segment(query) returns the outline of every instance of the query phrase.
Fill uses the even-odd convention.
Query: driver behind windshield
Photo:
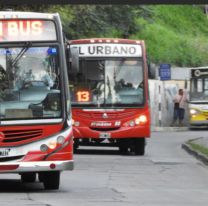
[[[54,83],[53,79],[52,79],[49,74],[46,70],[38,69],[41,68],[37,66],[37,64],[31,67],[33,68],[27,71],[23,70],[23,74],[18,76],[17,79],[16,83],[16,87],[18,90],[23,89],[27,89],[33,87],[46,87],[47,89],[51,89],[49,88],[53,87]]]

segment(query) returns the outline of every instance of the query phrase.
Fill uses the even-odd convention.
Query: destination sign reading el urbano
[[[89,56],[98,57],[141,57],[142,55],[142,50],[141,45],[127,44],[101,44],[97,43],[95,44],[80,44],[70,46],[79,48],[79,56],[82,57],[91,57]]]
[[[56,34],[55,24],[51,21],[47,20],[23,20],[14,19],[10,20],[0,20],[0,41],[4,42],[15,41],[43,41],[48,40],[48,41],[57,39]]]

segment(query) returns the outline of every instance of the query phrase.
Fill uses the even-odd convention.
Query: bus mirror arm
[[[79,71],[79,52],[78,47],[72,47],[70,50],[71,65],[71,69],[73,72],[74,73],[78,73]]]
[[[149,79],[155,79],[156,77],[156,73],[155,68],[151,62],[149,57],[147,57],[147,62],[148,76]]]
[[[149,63],[147,64],[148,70],[148,78],[151,79],[155,79],[156,78],[156,74],[154,73],[156,73],[155,68],[151,65],[153,64]]]

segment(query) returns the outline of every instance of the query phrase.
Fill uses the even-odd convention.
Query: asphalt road
[[[40,206],[44,205],[49,206],[128,206],[208,206],[208,167],[204,165],[181,149],[181,144],[188,139],[205,136],[208,135],[207,131],[185,131],[183,132],[156,132],[152,133],[152,138],[148,140],[146,154],[142,157],[129,155],[123,156],[119,154],[117,148],[100,148],[97,150],[94,148],[81,149],[75,156],[75,170],[62,173],[61,186],[59,191],[45,191],[41,183],[22,184],[18,175],[6,174],[0,175],[0,205],[5,206],[10,205],[21,206],[25,205],[30,206]]]

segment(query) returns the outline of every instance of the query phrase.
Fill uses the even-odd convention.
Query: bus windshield
[[[58,53],[58,47],[50,46],[45,46],[37,47],[30,45],[31,46],[15,47],[1,47],[0,50],[0,120],[15,119],[25,119],[56,118],[61,116],[61,108],[59,76]]]
[[[69,75],[69,76],[72,104],[76,106],[97,107],[104,106],[117,107],[128,106],[126,107],[141,106],[144,102],[143,63],[141,58],[119,58],[97,59],[87,58],[85,59],[80,59],[80,65],[78,73]]]
[[[190,101],[208,101],[208,78],[194,78],[192,79],[191,80],[191,86],[190,97]]]

